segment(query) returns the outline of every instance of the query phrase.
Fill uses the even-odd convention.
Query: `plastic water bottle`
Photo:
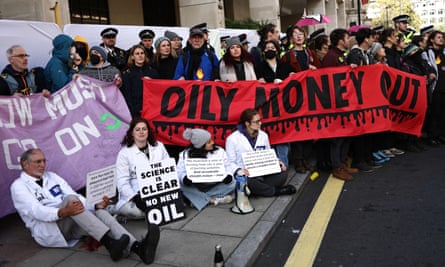
[[[220,246],[219,244],[215,246],[214,264],[215,267],[223,267],[224,265],[224,260],[222,252],[221,245]]]

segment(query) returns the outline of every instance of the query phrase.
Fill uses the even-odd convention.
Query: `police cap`
[[[408,15],[404,14],[397,16],[392,19],[394,23],[402,22],[404,23],[408,23],[408,21],[410,17]]]
[[[101,31],[100,35],[102,36],[100,37],[114,37],[118,34],[118,30],[115,28],[109,27],[111,28],[107,28]]]
[[[141,40],[144,39],[153,39],[155,37],[155,33],[151,30],[149,29],[145,29],[139,32],[139,36]]]
[[[203,33],[208,33],[209,31],[207,27],[207,23],[206,22],[202,22],[204,23],[201,23],[192,27],[193,28],[200,28]]]
[[[434,29],[434,25],[430,25],[425,27],[424,27],[420,29],[420,35],[424,35],[425,34],[433,31]]]

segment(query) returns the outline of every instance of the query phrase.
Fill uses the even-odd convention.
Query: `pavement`
[[[308,173],[304,174],[295,173],[294,169],[290,167],[288,181],[297,188],[297,194],[268,198],[260,197],[256,198],[250,197],[249,201],[256,211],[245,215],[236,214],[229,211],[233,204],[207,207],[200,212],[191,208],[186,208],[186,218],[161,227],[160,239],[154,263],[149,266],[194,266],[213,266],[214,251],[217,244],[221,245],[226,267],[252,266],[258,256],[292,205],[297,199],[300,191],[308,177]],[[81,266],[144,266],[137,255],[133,254],[116,262],[112,261],[106,249],[101,245],[97,251],[91,252],[81,247],[82,242],[71,248],[43,248],[36,244],[30,234],[17,214],[13,214],[0,219],[0,267],[19,266],[37,266],[41,267],[52,266],[58,267]],[[142,238],[146,231],[146,222],[141,221],[128,221],[122,224],[137,238]]]

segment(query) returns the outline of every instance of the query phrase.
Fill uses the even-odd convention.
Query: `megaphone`
[[[236,190],[234,206],[231,209],[232,212],[239,214],[247,214],[253,212],[254,210],[249,201],[248,196],[250,195],[250,191],[247,185],[247,176],[243,175],[236,175],[235,178],[236,182],[236,186],[235,190]]]

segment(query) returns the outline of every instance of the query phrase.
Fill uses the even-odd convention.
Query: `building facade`
[[[332,20],[330,24],[311,26],[310,31],[322,27],[326,27],[328,31],[338,27],[347,27],[350,20],[347,16],[347,0],[166,0],[160,1],[128,0],[124,1],[118,0],[68,0],[64,1],[46,0],[2,0],[0,4],[0,19],[31,20],[57,23],[62,29],[64,24],[103,24],[128,25],[177,26],[188,27],[206,21],[209,28],[225,28],[225,17],[235,20],[241,20],[249,18],[255,21],[273,23],[284,29],[293,24],[301,17],[305,8],[308,14],[321,14],[328,15]]]

